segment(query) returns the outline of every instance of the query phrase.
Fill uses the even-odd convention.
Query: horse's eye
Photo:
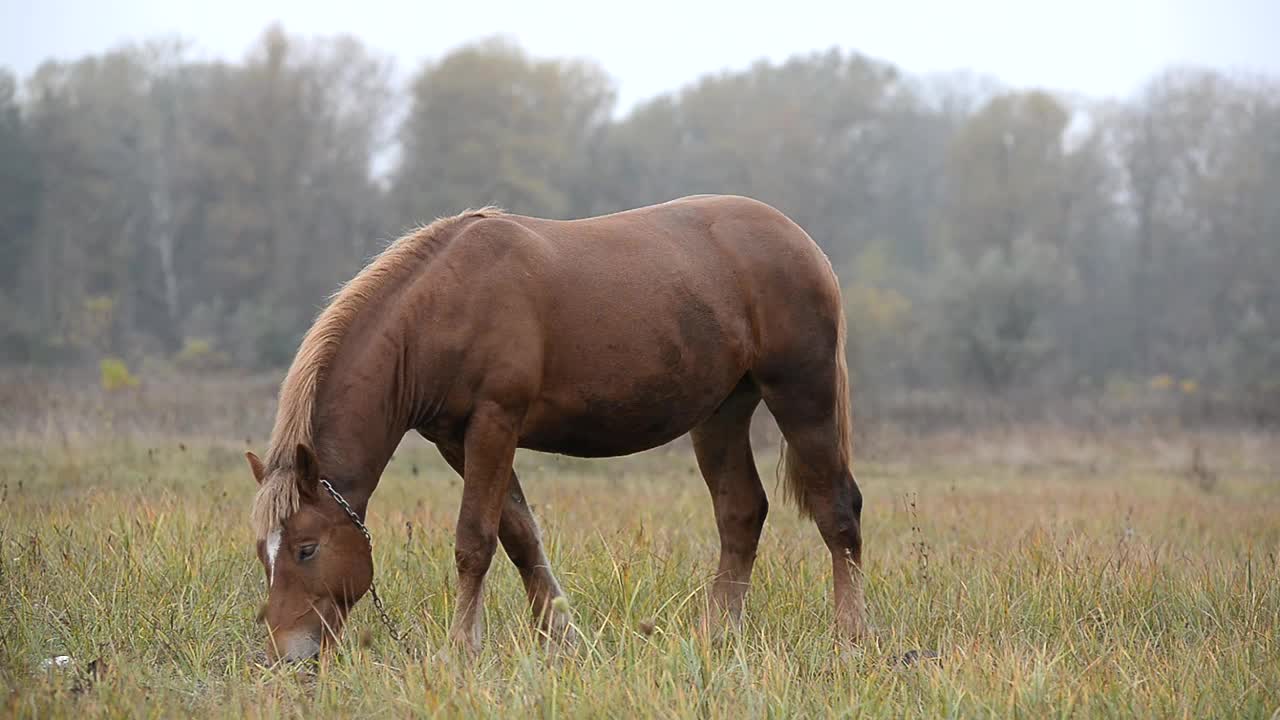
[[[317,549],[317,544],[309,544],[302,546],[299,550],[299,561],[305,561],[311,558],[315,553]]]

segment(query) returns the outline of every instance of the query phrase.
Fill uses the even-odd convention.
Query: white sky
[[[1100,97],[1128,94],[1150,75],[1173,63],[1280,73],[1280,0],[933,0],[853,0],[839,1],[642,0],[624,4],[597,0],[434,0],[281,0],[222,0],[217,2],[170,0],[0,0],[0,64],[25,75],[47,57],[66,59],[161,35],[176,35],[192,40],[198,55],[238,59],[267,24],[278,19],[288,31],[306,35],[350,33],[394,57],[404,73],[466,41],[493,34],[506,34],[537,55],[594,57],[617,80],[623,106],[682,85],[706,72],[744,66],[761,57],[779,60],[796,53],[835,46],[858,50],[913,72],[975,71],[1014,86],[1039,86]]]

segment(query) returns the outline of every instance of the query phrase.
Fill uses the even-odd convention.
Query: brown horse
[[[785,487],[802,511],[814,520],[832,556],[836,631],[854,641],[864,633],[860,522],[862,499],[850,469],[851,441],[841,295],[830,262],[805,232],[782,213],[758,201],[732,196],[697,196],[601,217],[559,222],[482,209],[443,219],[399,239],[338,292],[305,337],[284,381],[267,459],[247,455],[259,486],[252,517],[270,590],[264,612],[271,658],[300,659],[316,655],[337,636],[350,608],[370,588],[373,572],[370,545],[336,499],[341,497],[363,518],[379,477],[406,431],[415,430],[434,443],[464,481],[454,549],[460,590],[450,638],[469,653],[480,648],[483,581],[499,540],[522,577],[537,625],[554,637],[569,634],[568,620],[552,601],[561,595],[512,464],[516,447],[583,457],[619,456],[653,448],[690,432],[699,467],[710,490],[721,543],[719,569],[710,594],[712,619],[739,620],[768,504],[749,444],[749,420],[763,398],[786,440]]]

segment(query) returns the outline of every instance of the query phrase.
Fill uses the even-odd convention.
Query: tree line
[[[239,62],[195,61],[179,43],[157,42],[42,66],[22,80],[0,70],[0,362],[73,366],[116,357],[131,365],[199,371],[282,368],[325,298],[385,244],[411,226],[469,207],[494,204],[519,213],[565,218],[609,212],[695,193],[741,193],[771,203],[797,220],[832,257],[845,290],[856,391],[871,404],[897,393],[1127,399],[1161,392],[1261,420],[1280,416],[1280,82],[1274,78],[1194,68],[1167,69],[1123,100],[1100,101],[1043,90],[1017,90],[969,75],[917,76],[861,54],[832,50],[712,75],[619,113],[614,79],[592,61],[531,56],[509,40],[484,40],[455,49],[398,83],[389,58],[352,37],[302,38],[271,26]]]

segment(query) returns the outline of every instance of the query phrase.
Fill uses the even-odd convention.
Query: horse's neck
[[[399,390],[388,383],[368,385],[361,389],[343,384],[344,389],[320,394],[318,401],[314,442],[319,456],[321,472],[354,505],[358,503],[362,508],[375,489],[382,473],[408,429],[407,419],[399,417],[400,409],[392,394]]]

